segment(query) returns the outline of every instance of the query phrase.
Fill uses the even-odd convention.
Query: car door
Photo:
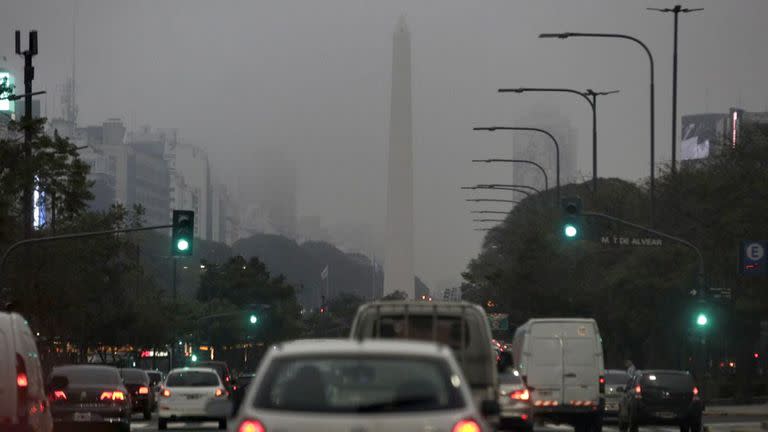
[[[572,401],[596,401],[599,391],[598,387],[599,381],[595,344],[594,338],[589,336],[581,337],[570,334],[563,338],[563,398],[562,403],[568,404]]]
[[[532,336],[530,351],[530,360],[527,366],[527,374],[528,384],[533,388],[532,392],[534,401],[555,401],[562,402],[562,381],[563,367],[562,342],[561,338],[555,335]]]

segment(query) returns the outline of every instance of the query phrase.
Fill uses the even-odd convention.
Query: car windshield
[[[286,358],[275,360],[270,366],[266,375],[267,379],[259,389],[254,402],[255,408],[307,412],[395,412],[449,410],[463,407],[465,403],[460,390],[461,380],[456,374],[452,373],[447,363],[439,359],[363,357]]]
[[[149,381],[147,374],[144,371],[136,369],[121,369],[120,374],[126,384],[147,384]]]
[[[69,385],[120,385],[120,376],[117,369],[94,367],[89,367],[75,367],[59,369],[54,369],[51,375],[51,379],[55,377],[66,377],[68,381]]]
[[[605,376],[607,385],[615,386],[620,385],[626,385],[630,378],[630,376],[625,372],[622,371],[618,372],[607,372]]]
[[[657,373],[652,372],[644,374],[641,380],[641,386],[680,390],[686,390],[690,391],[695,386],[691,375],[678,373]]]
[[[214,372],[198,371],[183,371],[181,372],[175,372],[170,374],[167,379],[166,384],[167,387],[214,387],[220,384],[217,376]]]

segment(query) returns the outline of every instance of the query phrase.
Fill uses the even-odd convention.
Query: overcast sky
[[[509,136],[472,133],[473,125],[512,124],[537,105],[560,110],[578,131],[578,170],[585,176],[591,173],[591,118],[589,109],[579,97],[496,94],[498,87],[547,86],[622,90],[620,94],[602,98],[599,111],[599,174],[635,181],[648,175],[649,150],[648,103],[649,64],[641,48],[622,40],[538,40],[538,33],[564,31],[621,32],[644,39],[656,57],[657,160],[667,161],[670,154],[672,16],[646,11],[645,7],[672,7],[675,2],[626,0],[501,0],[495,1],[405,0],[237,0],[78,0],[77,77],[80,124],[98,124],[110,117],[120,117],[130,126],[177,127],[186,142],[206,147],[223,182],[266,147],[280,147],[296,159],[299,172],[299,216],[320,216],[326,224],[368,225],[379,235],[385,230],[386,160],[392,34],[399,15],[406,14],[413,42],[414,163],[416,272],[432,287],[458,281],[469,259],[479,251],[483,233],[474,231],[462,185],[512,180],[507,171],[475,167],[468,161],[476,157],[510,155]],[[731,106],[763,111],[768,103],[768,58],[765,54],[768,0],[711,0],[681,2],[685,6],[706,8],[696,15],[681,16],[679,113],[724,112]],[[73,0],[3,0],[0,15],[0,65],[21,71],[22,61],[13,54],[13,30],[39,30],[39,43],[35,87],[55,91],[71,73]],[[47,99],[49,114],[59,114],[54,96]]]

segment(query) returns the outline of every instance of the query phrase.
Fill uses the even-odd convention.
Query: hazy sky
[[[483,1],[433,0],[280,0],[268,1],[246,0],[78,0],[77,78],[80,124],[98,124],[110,117],[120,117],[128,124],[178,128],[184,141],[206,147],[222,180],[247,167],[263,148],[279,147],[296,159],[299,172],[299,215],[318,215],[328,224],[370,225],[377,233],[383,232],[386,194],[386,156],[392,33],[399,15],[406,14],[413,42],[414,155],[416,272],[432,286],[457,281],[468,260],[478,252],[483,233],[474,231],[462,184],[511,181],[509,170],[475,167],[468,161],[475,157],[511,155],[509,135],[472,133],[473,125],[512,124],[534,106],[548,105],[561,111],[579,131],[578,168],[583,175],[591,174],[591,116],[587,105],[576,96],[497,95],[498,87],[547,86],[622,90],[620,94],[602,98],[599,113],[599,174],[635,180],[648,175],[649,156],[648,113],[648,62],[640,47],[621,40],[538,40],[538,33],[564,31],[622,32],[644,39],[656,57],[657,160],[666,161],[670,154],[672,16],[646,11],[645,7],[672,7],[675,2],[627,0],[513,0]],[[764,55],[768,37],[763,27],[768,14],[768,0],[711,0],[681,2],[685,6],[706,8],[696,15],[681,16],[679,113],[726,111],[732,106],[761,111],[768,105],[768,57]],[[3,0],[0,9],[0,65],[21,71],[22,61],[13,54],[13,30],[39,30],[36,87],[54,92],[71,73],[73,0]],[[54,95],[47,97],[48,114],[59,113]]]

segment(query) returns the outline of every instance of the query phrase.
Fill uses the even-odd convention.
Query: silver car
[[[529,431],[533,430],[533,408],[530,393],[519,374],[517,370],[509,370],[499,374],[499,381],[500,429],[505,430],[510,430]]]
[[[261,364],[234,419],[230,421],[230,431],[274,431],[279,430],[323,432],[354,431],[376,432],[413,430],[479,432],[491,430],[482,418],[481,412],[474,405],[468,385],[449,347],[428,342],[367,340],[304,340],[282,344],[270,349]],[[498,411],[498,404],[484,404],[486,411]]]
[[[605,407],[604,418],[614,418],[618,416],[619,406],[619,402],[623,395],[626,386],[630,379],[629,374],[623,370],[606,370],[605,377]]]

